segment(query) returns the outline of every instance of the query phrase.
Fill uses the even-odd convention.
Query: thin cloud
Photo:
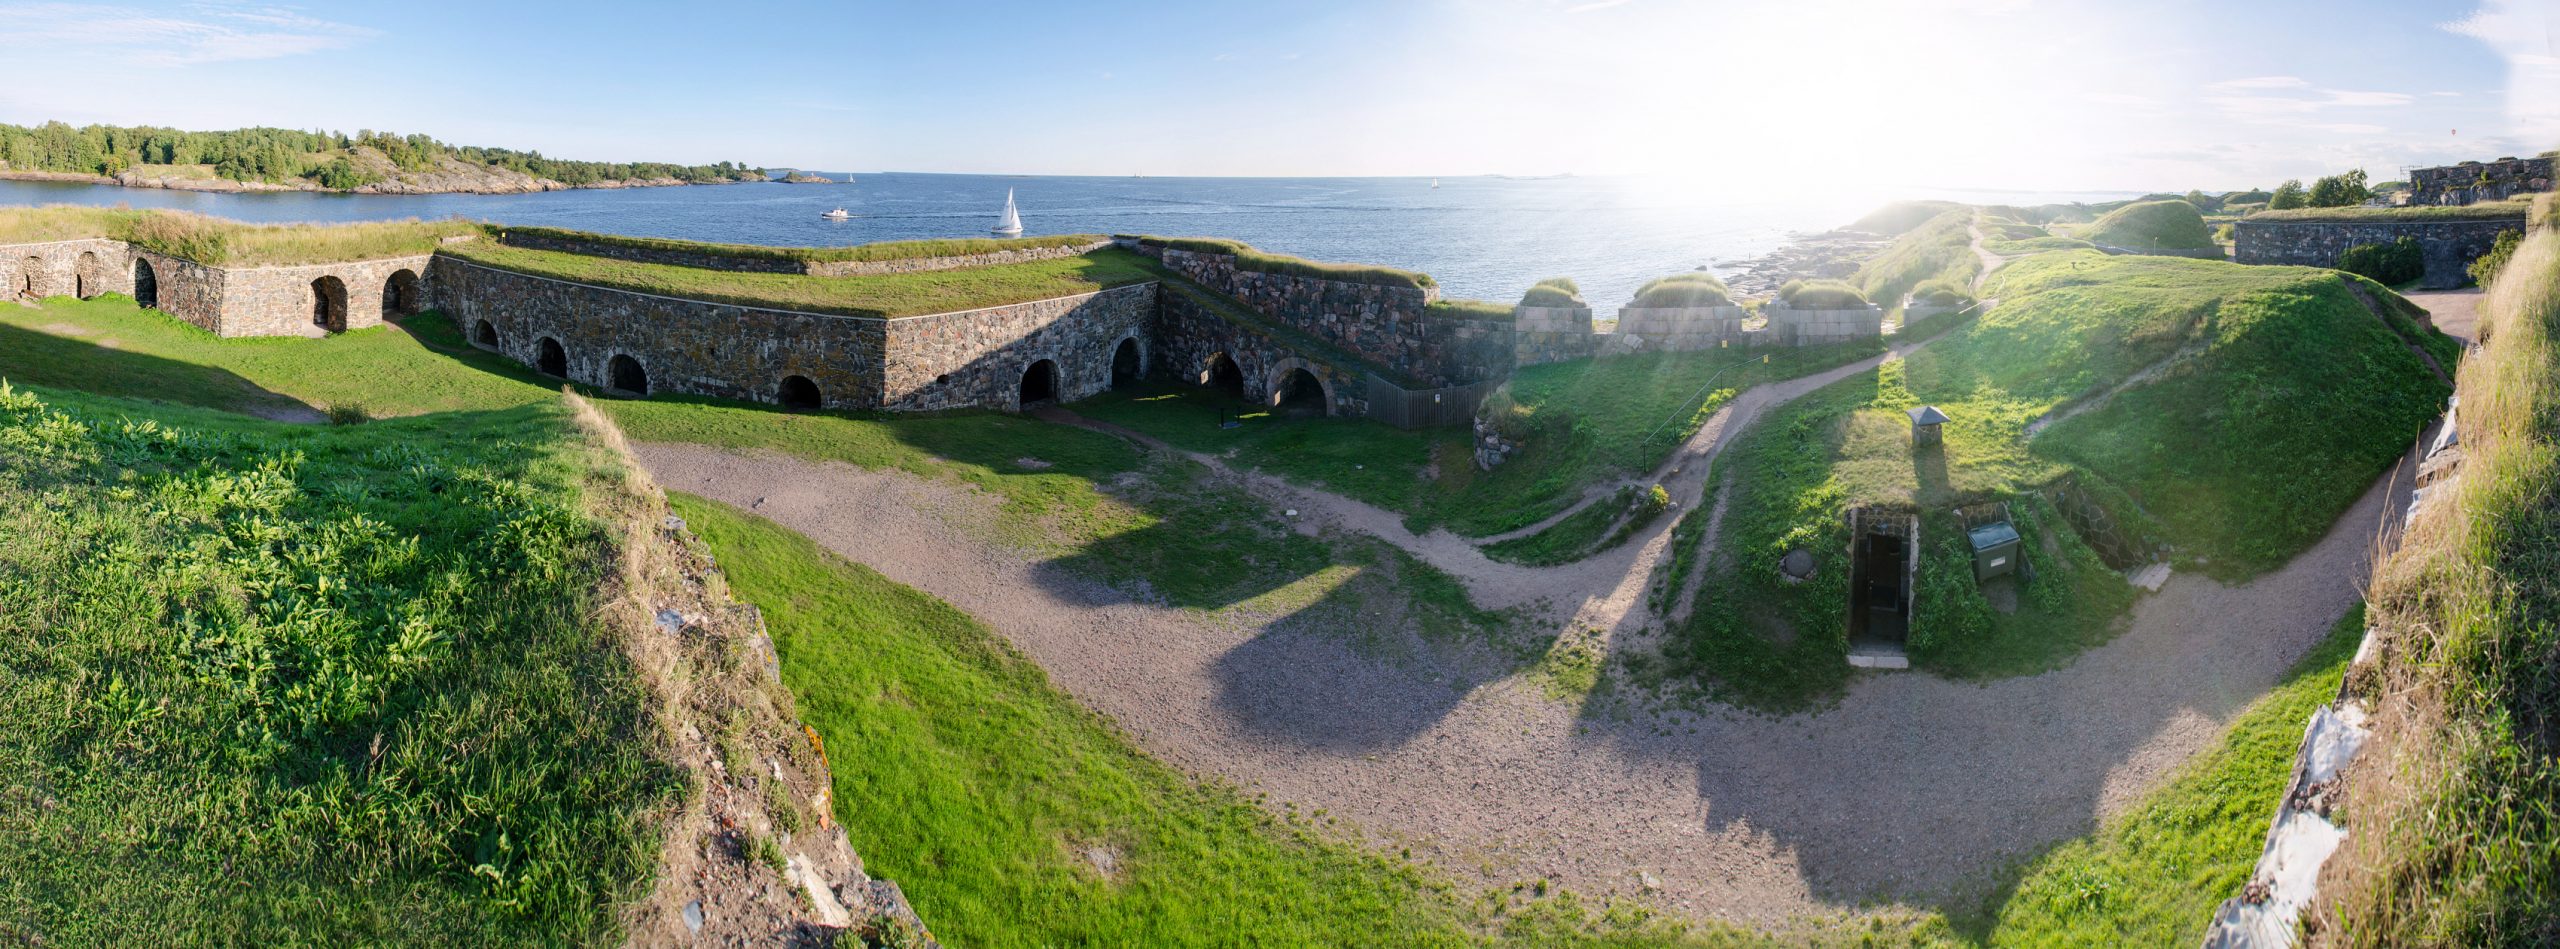
[[[2560,58],[2552,54],[2553,39],[2560,36],[2560,14],[2549,3],[2526,0],[2487,0],[2481,7],[2461,19],[2438,25],[2445,31],[2478,40],[2505,59],[2509,68],[2505,102],[2510,133],[2528,140],[2547,142],[2560,137],[2560,97],[2553,94],[2560,86]]]
[[[2208,88],[2230,91],[2307,88],[2311,85],[2307,80],[2292,76],[2263,76],[2220,81],[2213,84]]]
[[[13,38],[30,46],[114,57],[120,62],[150,66],[184,66],[223,62],[283,58],[348,47],[381,34],[378,30],[320,19],[288,8],[203,5],[170,15],[121,6],[68,3],[0,4],[0,23],[7,23]]]
[[[2405,93],[2323,88],[2299,77],[2287,76],[2262,76],[2220,81],[2208,85],[2204,100],[2228,115],[2244,118],[2311,115],[2329,109],[2383,108],[2410,104],[2416,97]]]

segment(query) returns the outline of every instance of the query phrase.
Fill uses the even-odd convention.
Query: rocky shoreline
[[[1773,296],[1788,280],[1845,277],[1892,242],[1891,238],[1853,230],[1837,229],[1821,233],[1791,232],[1784,243],[1770,253],[1757,257],[1715,261],[1702,269],[1728,273],[1725,281],[1737,297]]]

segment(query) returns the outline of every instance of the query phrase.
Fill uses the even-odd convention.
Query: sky
[[[2233,190],[2363,166],[2379,182],[2410,166],[2535,153],[2560,145],[2560,0],[2147,0],[2141,3],[2050,0],[1304,0],[1283,4],[1133,0],[814,3],[727,7],[694,3],[76,3],[0,1],[0,121],[391,130],[580,159],[744,163],[841,171],[1278,176],[1531,174],[1650,175],[1762,194],[1839,186],[2081,190]]]

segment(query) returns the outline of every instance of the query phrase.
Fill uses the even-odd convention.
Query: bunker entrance
[[[778,393],[779,401],[784,407],[797,410],[814,410],[822,405],[821,393],[814,381],[805,376],[791,375],[781,381]]]
[[[148,261],[137,256],[134,261],[134,297],[138,306],[149,308],[157,308],[157,298],[156,275]]]
[[[608,362],[608,379],[611,387],[631,394],[645,396],[649,391],[649,383],[645,369],[635,358],[626,354],[617,354]]]
[[[1056,364],[1050,360],[1043,359],[1036,362],[1027,369],[1021,381],[1018,406],[1028,408],[1040,403],[1055,401],[1057,397]]]
[[[1911,619],[1918,549],[1918,517],[1908,513],[1853,508],[1848,515],[1850,539],[1850,600],[1848,612],[1849,662],[1856,667],[1897,669],[1909,667],[1905,645]]]
[[[1238,399],[1242,399],[1244,394],[1244,378],[1240,368],[1231,357],[1224,353],[1219,353],[1212,356],[1202,378],[1203,383]]]
[[[1137,383],[1140,377],[1140,356],[1135,339],[1123,339],[1115,351],[1112,364],[1112,386],[1116,389],[1126,388]]]
[[[394,273],[386,280],[382,300],[382,315],[387,318],[407,316],[417,313],[421,307],[418,277],[413,271],[403,269]]]
[[[1322,417],[1328,414],[1327,400],[1322,385],[1311,372],[1302,368],[1291,370],[1285,374],[1273,394],[1274,406],[1281,415]]]
[[[327,332],[334,333],[344,332],[347,328],[347,298],[344,283],[334,276],[322,276],[311,283],[312,295],[312,319],[313,325]]]
[[[536,367],[541,373],[556,377],[566,377],[567,369],[565,352],[559,341],[545,336],[538,342]]]

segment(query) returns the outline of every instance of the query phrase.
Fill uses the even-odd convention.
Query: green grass
[[[2252,222],[2358,222],[2494,220],[2523,219],[2528,215],[2529,201],[2518,200],[2455,206],[2363,207],[2304,208],[2258,212],[2243,219]]]
[[[2042,236],[2020,240],[1998,239],[1985,239],[1984,249],[1998,256],[2011,257],[2050,251],[2093,248],[2091,242],[2066,237]]]
[[[232,267],[274,266],[421,255],[435,251],[446,237],[481,235],[482,225],[465,221],[388,221],[333,224],[251,224],[183,212],[62,206],[0,208],[0,243],[40,242],[93,237],[126,241],[142,248],[210,265]]]
[[[1073,257],[956,270],[854,277],[821,277],[793,274],[736,272],[626,261],[475,241],[446,247],[446,253],[467,261],[499,269],[632,291],[749,306],[877,318],[932,314],[1080,294],[1159,279],[1147,260],[1129,252],[1108,248]]]
[[[1733,303],[1728,286],[1713,274],[1702,271],[1688,271],[1655,279],[1643,285],[1628,305],[1639,308],[1680,308],[1729,306]]]
[[[133,394],[162,401],[252,413],[307,412],[335,406],[356,406],[377,417],[507,408],[555,399],[557,388],[511,362],[464,347],[449,321],[434,313],[408,318],[399,325],[355,330],[321,339],[223,339],[154,311],[140,309],[120,295],[109,294],[87,300],[55,297],[37,307],[0,306],[0,370],[27,384]],[[433,351],[428,342],[460,351],[452,354]]]
[[[1238,270],[1424,290],[1433,289],[1437,285],[1428,274],[1381,266],[1319,262],[1292,256],[1262,251],[1240,241],[1216,238],[1188,238],[1143,235],[1134,237],[1140,244],[1197,253],[1234,256]]]
[[[1556,277],[1540,281],[1524,293],[1519,305],[1526,307],[1571,308],[1588,308],[1577,283],[1570,278]]]
[[[597,233],[550,227],[512,226],[503,229],[502,235],[520,235],[549,240],[636,249],[684,252],[711,256],[801,262],[865,262],[973,255],[1010,251],[1084,246],[1108,239],[1102,235],[1084,234],[997,239],[983,238],[879,242],[843,247],[791,247],[703,242]]]
[[[2295,750],[2310,714],[2333,698],[2362,631],[2362,608],[2353,610],[2269,693],[2242,710],[2215,744],[2187,762],[2170,782],[2091,835],[2062,844],[2020,868],[2013,890],[1983,921],[1958,920],[1958,930],[1983,930],[1982,943],[1994,946],[2164,946],[2197,944],[2216,906],[2248,882],[2271,818],[2285,791]]]
[[[607,535],[582,504],[582,483],[596,464],[557,403],[347,427],[283,427],[204,410],[58,391],[0,389],[0,574],[0,772],[9,775],[0,833],[0,929],[47,944],[555,944],[617,942],[616,907],[646,887],[660,849],[652,821],[684,793],[674,769],[650,758],[641,688],[596,618],[595,586],[609,570]],[[0,347],[0,377],[17,375],[27,354]]]
[[[1972,250],[1970,225],[1974,211],[1960,206],[1941,212],[1901,235],[1896,241],[1862,264],[1851,280],[1867,299],[1877,301],[1890,308],[1899,306],[1905,294],[1924,283],[1943,281],[1970,288],[1982,264]]]
[[[1136,430],[1184,449],[1216,455],[1239,467],[1272,471],[1300,483],[1333,491],[1386,509],[1407,512],[1419,509],[1432,489],[1423,472],[1442,454],[1463,460],[1468,449],[1466,432],[1456,428],[1407,432],[1370,420],[1290,417],[1213,389],[1186,385],[1153,383],[1104,394],[1075,404],[1074,411],[1092,418]]]
[[[1923,225],[1949,212],[1967,208],[1963,204],[1947,201],[1903,201],[1890,203],[1847,225],[1846,229],[1888,236],[1897,236]]]
[[[1425,309],[1425,317],[1437,319],[1509,323],[1516,319],[1516,309],[1511,305],[1478,300],[1444,298],[1431,302]]]
[[[1669,509],[1670,497],[1659,484],[1642,490],[1630,485],[1621,487],[1613,497],[1599,501],[1537,533],[1483,546],[1486,556],[1502,562],[1540,566],[1574,562],[1614,547],[1649,526]]]
[[[2092,224],[2078,230],[2074,237],[2099,245],[2135,250],[2172,249],[2209,249],[2217,246],[2198,209],[2182,200],[2164,200],[2130,204],[2108,213]]]

